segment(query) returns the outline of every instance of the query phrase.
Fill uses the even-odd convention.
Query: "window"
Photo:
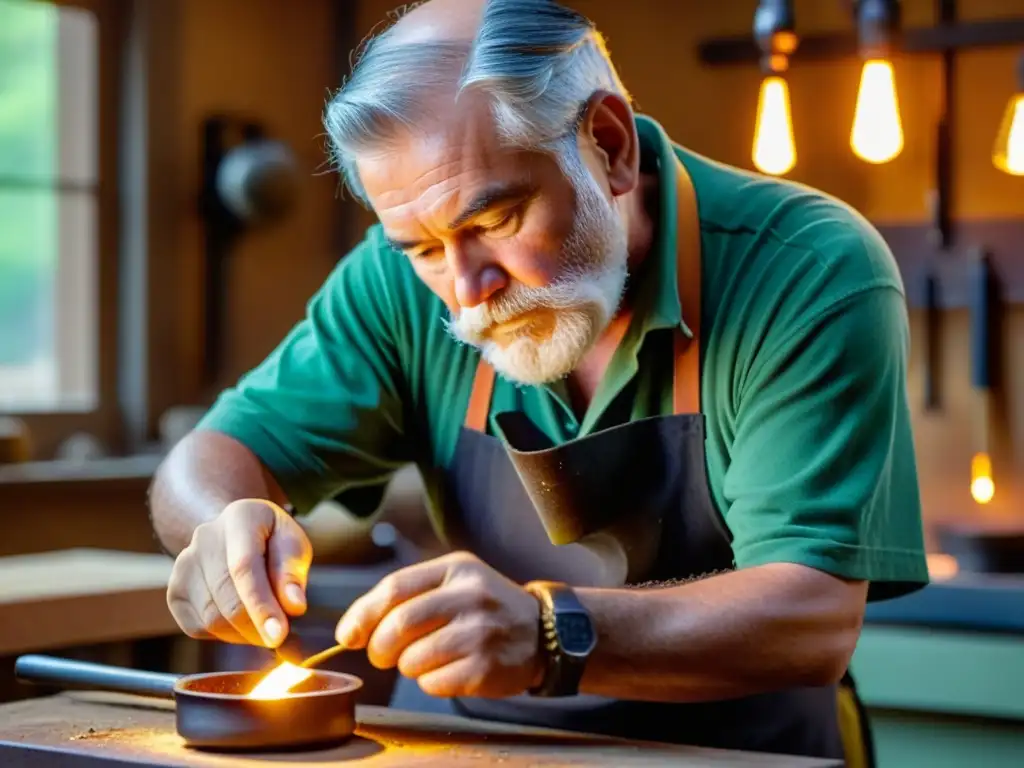
[[[37,0],[0,0],[0,413],[23,415],[30,424],[38,453],[49,454],[54,443],[71,431],[84,429],[110,440],[109,396],[116,371],[101,332],[105,318],[111,267],[116,268],[116,203],[112,194],[116,165],[110,162],[116,150],[111,129],[116,123],[116,94],[112,94],[111,61],[104,51],[110,30],[104,28],[104,0],[56,3]],[[60,429],[53,420],[56,414],[66,420]]]
[[[0,409],[7,411],[91,410],[97,406],[97,184],[98,178],[97,93],[98,67],[96,18],[86,10],[23,0],[0,0],[0,265]]]

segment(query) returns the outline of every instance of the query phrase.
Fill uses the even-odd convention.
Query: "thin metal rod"
[[[940,335],[941,319],[938,277],[932,264],[929,264],[924,273],[923,280],[925,327],[925,361],[923,382],[925,410],[937,411],[941,405],[941,360],[942,348]]]
[[[940,115],[936,128],[935,185],[932,204],[935,244],[941,250],[946,251],[950,249],[953,239],[951,209],[953,150],[952,122],[955,111],[956,58],[954,49],[945,49],[941,55]],[[940,24],[947,27],[955,24],[957,19],[956,0],[936,0],[936,16]]]
[[[297,665],[303,668],[314,668],[345,651],[349,649],[343,645],[335,645],[309,657]]]
[[[1024,17],[1012,17],[991,20],[940,24],[931,27],[905,28],[899,34],[897,44],[900,51],[908,53],[940,53],[948,51],[1024,45]],[[705,40],[697,45],[699,59],[704,65],[715,66],[758,63],[761,53],[754,39],[748,35]],[[857,56],[859,52],[859,41],[855,32],[802,36],[799,46],[792,57],[793,62],[808,61],[826,61]]]

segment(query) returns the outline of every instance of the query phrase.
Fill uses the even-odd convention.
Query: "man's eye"
[[[437,248],[428,248],[410,254],[410,258],[415,261],[424,262],[431,262],[444,257],[444,253],[443,249]]]
[[[496,222],[486,227],[485,231],[488,236],[499,237],[509,237],[517,232],[521,224],[521,212],[517,209],[509,212]]]

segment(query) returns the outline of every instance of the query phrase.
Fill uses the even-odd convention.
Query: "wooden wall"
[[[153,95],[166,105],[159,115],[161,141],[157,244],[169,278],[160,298],[171,309],[157,338],[166,363],[158,373],[166,403],[204,401],[199,381],[202,234],[197,212],[200,120],[214,111],[237,111],[264,122],[272,135],[292,145],[308,178],[296,213],[272,230],[243,238],[231,260],[224,384],[260,361],[303,313],[305,304],[341,254],[336,245],[338,220],[351,222],[342,239],[352,243],[372,220],[351,202],[337,200],[337,178],[325,174],[321,114],[328,92],[340,82],[332,0],[215,0],[164,0],[160,5],[174,20],[151,43],[175,49],[163,59],[168,90]],[[606,31],[614,57],[641,110],[658,118],[676,140],[718,160],[748,168],[759,74],[752,68],[703,69],[696,60],[696,42],[710,36],[744,34],[750,27],[754,0],[715,3],[701,0],[575,0]],[[888,166],[870,167],[856,160],[847,147],[859,70],[855,61],[794,67],[791,77],[799,163],[791,177],[839,196],[879,223],[925,222],[932,183],[933,127],[938,108],[938,65],[931,57],[896,60],[907,142],[905,153]],[[1024,180],[999,174],[988,160],[995,131],[1013,84],[1014,50],[965,53],[960,60],[957,94],[954,211],[959,218],[1024,217]],[[915,343],[909,384],[915,413],[922,490],[928,519],[976,514],[967,491],[973,422],[968,377],[967,317],[951,311],[944,322],[944,410],[928,415],[921,408],[921,348]],[[1007,392],[996,462],[997,496],[984,515],[1024,517],[1024,342],[1024,308],[1016,307],[1005,318]],[[802,31],[844,30],[850,23],[839,0],[795,0]],[[397,0],[351,0],[357,40],[395,5]],[[964,16],[986,18],[1024,12],[1021,0],[971,0]],[[118,496],[139,535],[145,530],[142,487]],[[904,0],[907,23],[930,23],[933,3],[928,0]],[[51,494],[45,504],[58,506],[69,526],[79,506],[73,499]],[[912,315],[915,342],[920,341],[921,318]]]

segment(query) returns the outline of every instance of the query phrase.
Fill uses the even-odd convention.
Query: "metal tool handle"
[[[17,658],[15,665],[15,676],[24,682],[50,685],[64,689],[80,689],[111,691],[173,699],[175,682],[180,678],[173,674],[151,672],[41,655],[27,655]]]

